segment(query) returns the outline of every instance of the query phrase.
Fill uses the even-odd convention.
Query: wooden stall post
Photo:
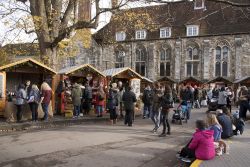
[[[55,99],[56,91],[55,93],[56,87],[56,75],[52,75],[52,112],[54,115],[55,111]]]

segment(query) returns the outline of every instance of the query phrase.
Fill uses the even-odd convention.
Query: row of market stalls
[[[15,100],[13,96],[19,84],[24,83],[28,80],[40,87],[43,81],[47,81],[53,90],[52,101],[50,108],[50,115],[56,112],[62,113],[73,110],[73,106],[69,101],[65,107],[61,105],[64,100],[70,101],[70,97],[67,99],[62,98],[68,95],[62,94],[67,92],[69,87],[75,82],[83,84],[87,82],[93,87],[93,95],[100,84],[104,85],[105,89],[108,89],[109,85],[114,82],[121,82],[123,86],[130,85],[138,98],[147,84],[153,84],[153,81],[140,75],[130,68],[119,68],[109,69],[101,72],[88,64],[66,68],[63,69],[58,72],[35,60],[28,58],[0,67],[0,116],[4,116],[10,120],[14,120],[16,114],[14,114],[15,110],[16,110],[14,102]],[[245,77],[237,81],[233,82],[226,78],[222,77],[218,77],[205,82],[193,77],[187,78],[179,82],[169,77],[163,77],[157,81],[163,84],[168,84],[175,89],[178,85],[185,84],[201,86],[205,84],[210,84],[214,83],[219,84],[225,84],[226,86],[235,85],[241,85],[250,86],[250,77]],[[27,119],[31,118],[31,113],[27,104],[24,108],[23,117]],[[40,119],[43,115],[40,105],[38,111]],[[60,92],[60,87],[64,84],[66,84],[66,89]]]
[[[35,60],[29,58],[22,60],[0,67],[0,116],[7,118],[10,121],[14,121],[16,118],[15,93],[19,84],[23,84],[27,81],[31,81],[32,84],[36,84],[39,88],[44,80],[51,86],[53,92],[52,96],[52,100],[49,113],[52,117],[56,111],[60,113],[72,112],[74,106],[70,102],[70,93],[67,97],[67,93],[74,82],[80,83],[83,85],[87,82],[92,86],[93,96],[97,90],[98,86],[102,84],[106,90],[111,83],[112,82],[117,82],[119,81],[126,85],[128,84],[132,86],[138,97],[140,93],[140,81],[144,78],[130,68],[110,69],[102,72],[96,69],[88,64],[66,68],[63,69],[57,72],[41,63]],[[31,113],[28,104],[23,107],[23,119],[31,119]],[[39,104],[38,114],[40,119],[43,115],[41,106]],[[67,101],[66,106],[61,105],[65,100]]]

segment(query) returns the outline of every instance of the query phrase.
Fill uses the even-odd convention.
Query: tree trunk
[[[57,47],[53,47],[55,48],[45,48],[44,47],[43,52],[39,52],[41,53],[41,61],[46,65],[57,71],[59,67],[57,66],[59,65],[57,59]]]

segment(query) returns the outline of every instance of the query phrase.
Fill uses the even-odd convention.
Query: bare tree
[[[70,37],[71,33],[79,29],[88,29],[97,28],[100,15],[106,12],[112,12],[118,10],[122,7],[126,5],[129,0],[123,0],[118,2],[117,0],[112,0],[112,5],[106,8],[102,8],[100,4],[100,0],[5,0],[5,3],[9,3],[5,11],[1,11],[0,14],[3,18],[17,11],[21,12],[25,12],[28,14],[25,16],[30,16],[32,23],[28,22],[25,18],[21,18],[18,20],[19,24],[18,28],[22,27],[21,30],[24,30],[27,34],[34,33],[36,34],[39,45],[40,53],[42,61],[49,64],[51,67],[55,67],[55,64],[57,60],[57,51],[59,42],[68,37]],[[94,8],[95,14],[93,17],[91,17],[90,8]],[[89,16],[80,16],[85,14]],[[17,29],[14,26],[12,30]],[[82,11],[79,7],[84,8]],[[87,9],[90,12],[86,12]],[[84,13],[78,13],[84,11]]]

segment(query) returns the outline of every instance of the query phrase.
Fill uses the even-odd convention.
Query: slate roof
[[[250,10],[246,7],[237,7],[222,3],[207,1],[205,3],[206,8],[202,9],[194,10],[194,2],[185,1],[183,2],[174,2],[162,5],[127,9],[119,11],[112,16],[110,23],[96,33],[94,37],[98,43],[107,44],[115,42],[115,33],[119,31],[125,31],[126,35],[126,41],[134,40],[135,36],[135,29],[144,29],[137,27],[141,24],[145,24],[144,25],[147,30],[147,36],[145,40],[151,40],[160,39],[160,28],[165,27],[171,27],[172,31],[172,35],[171,38],[179,38],[186,37],[186,25],[199,25],[199,36],[205,36],[250,33]]]

